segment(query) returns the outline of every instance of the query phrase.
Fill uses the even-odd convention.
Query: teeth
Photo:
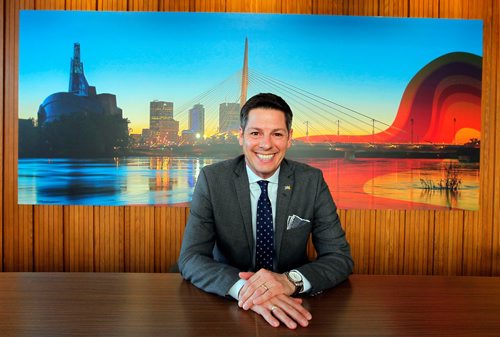
[[[265,160],[271,160],[273,156],[273,154],[266,155],[262,154],[258,154],[256,155],[260,158],[258,159]]]

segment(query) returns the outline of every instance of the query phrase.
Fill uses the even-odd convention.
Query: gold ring
[[[270,311],[273,311],[278,308],[277,306],[273,305],[270,309]]]
[[[260,286],[263,286],[265,289],[265,291],[268,291],[269,289],[264,283]]]

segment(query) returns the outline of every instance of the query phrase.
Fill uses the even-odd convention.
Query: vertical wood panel
[[[64,10],[65,8],[65,0],[35,0],[35,9],[40,10]]]
[[[31,10],[35,9],[35,0],[19,0],[19,9],[24,10]],[[11,5],[7,3],[10,1],[12,2],[12,0],[7,0],[6,2],[7,6],[6,4],[7,7]],[[7,14],[6,17],[8,18]]]
[[[242,0],[227,0],[225,4],[225,11],[228,12],[245,12],[247,6],[249,7],[248,1]]]
[[[5,79],[4,92],[3,139],[3,218],[3,259],[5,271],[14,271],[18,270],[19,256],[25,254],[28,248],[23,246],[19,239],[19,229],[17,209],[17,138],[17,115],[18,83],[17,68],[18,70],[18,37],[19,15],[19,3],[16,1],[6,1],[5,12],[6,18],[4,48],[6,52],[5,57],[4,77]]]
[[[129,11],[157,11],[160,9],[159,4],[159,0],[129,0]]]
[[[125,268],[124,257],[124,223],[125,219],[123,207],[96,206],[94,209],[94,248],[95,260],[94,267],[96,272],[124,272]]]
[[[5,25],[3,24],[6,20],[5,8],[2,2],[2,6],[0,6],[0,15],[2,24],[0,26],[0,34],[2,43],[0,55],[0,121],[0,128],[2,136],[0,139],[0,160],[2,164],[0,167],[0,191],[3,191],[3,182],[4,178],[3,173],[3,148],[4,144],[3,139],[4,119],[5,115],[4,106],[4,85],[5,81],[4,72],[5,65],[4,50],[3,42],[5,39]],[[3,228],[4,230],[3,221],[3,203],[4,205],[3,193],[0,193],[0,219],[2,219],[2,227],[0,231],[0,271],[3,271]]]
[[[94,245],[93,206],[64,206],[64,235],[65,271],[74,272],[90,272],[94,270]]]
[[[175,270],[179,254],[186,221],[186,213],[184,208],[160,207],[155,209],[155,272],[167,272]]]
[[[483,255],[482,248],[484,244],[483,232],[480,225],[479,220],[478,212],[466,211],[464,214],[464,227],[463,260],[462,265],[463,275],[483,275],[487,276],[491,274],[489,268],[486,270],[482,270],[481,260]]]
[[[436,211],[435,216],[435,228],[434,251],[434,262],[433,275],[462,275],[462,255],[463,241],[463,211]]]
[[[282,0],[233,0],[226,2],[226,12],[252,13],[282,13]]]
[[[33,229],[34,231],[33,222],[34,221],[33,216],[34,206],[30,205],[20,205],[18,213],[19,217],[18,221],[19,227],[18,225],[19,231],[18,233],[19,237],[19,241],[23,247],[26,247],[26,249],[20,251],[18,260],[15,267],[17,271],[29,272],[33,272]]]
[[[63,232],[63,206],[58,206],[39,205],[35,207],[34,222],[34,249],[35,253],[34,262],[34,270],[40,272],[60,272],[64,271],[63,242],[64,233]]]
[[[127,11],[128,4],[127,0],[97,0],[97,9],[101,11]]]
[[[351,251],[354,261],[354,273],[370,274],[373,273],[374,269],[375,236],[375,210],[349,210],[346,217],[346,234],[349,240],[351,247]]]
[[[347,0],[347,4],[345,1],[344,4],[345,8],[344,13],[349,15],[372,16],[379,16],[379,4],[378,0]]]
[[[250,2],[250,6],[248,9],[249,12],[258,13],[281,13],[282,11],[282,0],[254,0]]]
[[[409,3],[409,13],[410,17],[422,17],[437,18],[439,15],[439,0],[411,0]]]
[[[125,271],[130,272],[154,272],[154,207],[134,206],[125,207]]]
[[[432,274],[433,268],[434,225],[434,211],[428,211],[408,210],[405,215],[404,260],[404,267],[403,274],[416,275],[428,275]]]
[[[403,274],[403,272],[405,226],[405,212],[397,210],[378,210],[376,215],[377,217],[375,226],[376,230],[375,232],[374,273],[377,274]]]
[[[491,224],[492,232],[493,249],[491,258],[493,275],[500,276],[500,176],[500,102],[500,88],[498,84],[500,81],[500,69],[499,65],[500,61],[500,3],[494,0],[491,12],[491,26],[492,52],[491,60],[492,64],[492,78],[494,75],[494,84],[491,85],[491,94],[494,95],[494,104],[491,105],[491,112],[495,114],[494,125],[494,129],[490,132],[496,136],[493,146],[495,145],[489,157],[485,156],[481,163],[487,160],[495,160],[495,170],[496,174],[489,175],[491,185],[492,185],[493,193],[490,197],[492,204],[492,215],[488,214],[485,222],[482,222],[483,226]],[[484,194],[483,201],[488,197]]]
[[[337,0],[333,1],[329,0],[313,0],[312,7],[313,5],[312,13],[314,14],[325,15],[339,15],[343,14],[344,4],[345,0]]]
[[[66,9],[69,10],[96,10],[97,8],[97,1],[95,0],[66,0]]]
[[[191,11],[194,9],[194,0],[160,0],[159,3],[159,10],[162,11],[182,12],[186,12]]]
[[[491,250],[497,247],[491,245],[491,239],[494,229],[498,230],[498,222],[495,226],[495,203],[498,199],[495,200],[495,184],[498,183],[496,177],[500,168],[493,158],[500,158],[496,153],[498,144],[496,138],[496,125],[498,118],[497,103],[498,105],[498,76],[499,72],[498,59],[500,56],[499,50],[498,25],[498,16],[492,15],[495,6],[492,4],[499,2],[492,2],[488,15],[483,22],[484,27],[483,48],[482,98],[481,102],[482,108],[481,133],[480,180],[480,208],[479,221],[481,225],[482,235],[482,243],[487,246],[482,248],[481,270],[491,269],[492,265],[492,261],[495,257]]]
[[[313,10],[313,1],[311,0],[298,0],[286,1],[284,0],[282,3],[282,12],[288,14],[312,14]]]
[[[181,247],[185,226],[189,213],[186,213],[185,210],[183,211],[180,209],[176,209],[175,220],[174,226],[171,226],[171,227],[175,234],[176,240],[174,241],[175,245],[172,250],[175,255],[173,255],[173,257],[174,261],[171,261],[172,265],[176,260],[177,262],[179,255]]]
[[[442,18],[459,18],[463,16],[463,5],[464,1],[448,0],[440,0],[439,3],[439,17]]]
[[[463,5],[463,18],[474,19],[483,19],[492,14],[492,7],[491,9],[492,4],[491,0],[463,0],[464,4]]]
[[[405,17],[408,17],[409,13],[409,0],[380,0],[379,11],[379,15],[382,16]]]
[[[195,0],[195,9],[193,9],[197,12],[226,12],[226,0]]]

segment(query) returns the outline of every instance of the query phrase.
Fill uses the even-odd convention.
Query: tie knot
[[[259,185],[261,189],[261,192],[266,193],[267,193],[267,189],[269,181],[264,180],[260,180],[256,182],[259,184]]]

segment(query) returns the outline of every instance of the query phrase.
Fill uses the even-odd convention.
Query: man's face
[[[284,112],[278,110],[265,108],[257,108],[249,111],[247,124],[244,131],[240,128],[239,142],[242,147],[247,164],[255,174],[264,179],[271,177],[278,168],[282,161],[288,148],[291,146],[292,134],[292,130],[288,131],[286,125],[286,121]]]

